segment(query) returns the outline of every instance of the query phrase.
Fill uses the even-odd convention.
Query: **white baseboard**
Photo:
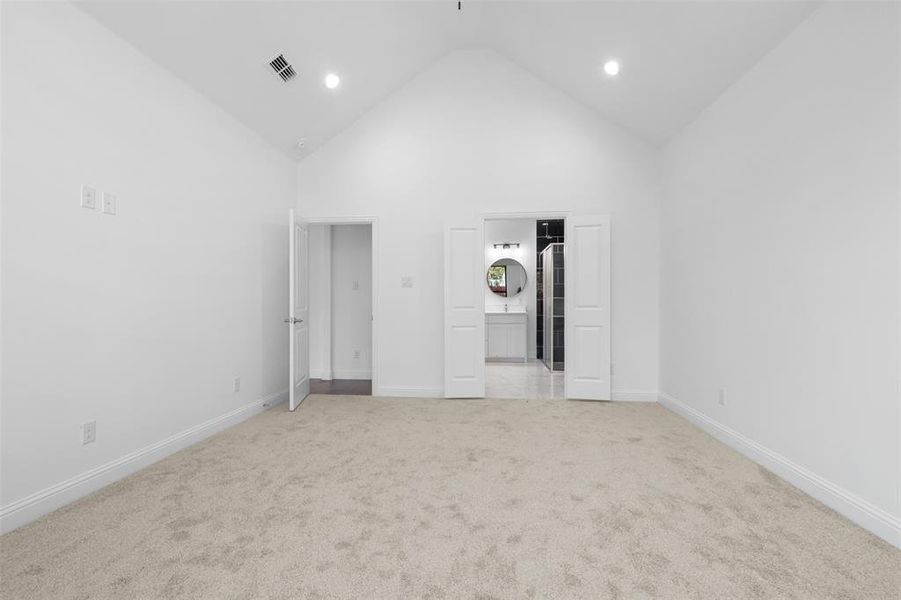
[[[443,388],[429,387],[403,386],[379,386],[378,390],[373,390],[373,396],[400,397],[444,397]]]
[[[286,400],[288,396],[288,389],[265,397],[220,416],[214,418],[150,445],[9,504],[0,508],[0,534],[15,529],[59,508],[102,488],[174,453],[211,436]]]
[[[652,402],[658,402],[658,394],[656,391],[638,390],[612,390],[612,401],[619,401]]]
[[[665,407],[682,416],[718,439],[789,482],[845,517],[895,546],[901,548],[901,519],[876,506],[724,425],[667,394],[660,392],[658,401]]]
[[[376,396],[417,397],[444,397],[443,389],[438,387],[393,386],[382,386],[372,394]],[[612,390],[613,401],[657,402],[658,396],[657,391],[633,390]]]
[[[346,370],[338,369],[333,370],[331,379],[365,380],[371,380],[371,370],[354,370],[348,369]]]

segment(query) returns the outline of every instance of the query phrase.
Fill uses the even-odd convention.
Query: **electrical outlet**
[[[401,279],[401,287],[404,288],[412,288],[413,286],[413,278],[410,276],[403,276]]]
[[[117,198],[114,194],[107,192],[102,193],[102,213],[109,215],[113,215],[113,216],[117,214]]]
[[[86,185],[82,185],[81,192],[81,207],[91,210],[95,210],[97,198],[96,193],[96,189]]]
[[[353,358],[355,359],[359,359],[360,357],[360,351],[358,350],[354,350],[353,354]]]
[[[725,388],[720,388],[718,392],[718,403],[721,407],[726,405],[726,392]]]
[[[358,291],[360,286],[359,285],[359,281],[353,281],[352,284],[352,288],[354,291]]]
[[[235,392],[239,392],[241,388],[241,378],[239,377],[235,377],[233,383],[233,391]]]
[[[83,424],[82,429],[82,445],[86,445],[92,443],[96,441],[96,421],[91,421]]]

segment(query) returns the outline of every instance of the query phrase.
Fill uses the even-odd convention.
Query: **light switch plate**
[[[111,215],[117,215],[117,197],[113,194],[108,192],[104,192],[102,196],[102,210],[104,214]]]
[[[87,185],[82,185],[81,190],[81,207],[91,210],[95,210],[97,205],[97,200],[96,189]]]

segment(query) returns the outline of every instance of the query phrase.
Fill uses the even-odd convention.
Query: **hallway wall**
[[[371,246],[372,240],[371,225],[335,225],[331,227],[332,261],[331,293],[332,305],[332,361],[333,377],[337,379],[371,379],[372,351],[372,291]]]

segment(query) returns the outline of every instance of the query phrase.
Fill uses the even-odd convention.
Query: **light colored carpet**
[[[279,406],[0,539],[0,590],[4,599],[311,598],[587,598],[595,599],[898,598],[901,553],[657,405],[554,401],[393,399],[312,395],[294,415]]]

